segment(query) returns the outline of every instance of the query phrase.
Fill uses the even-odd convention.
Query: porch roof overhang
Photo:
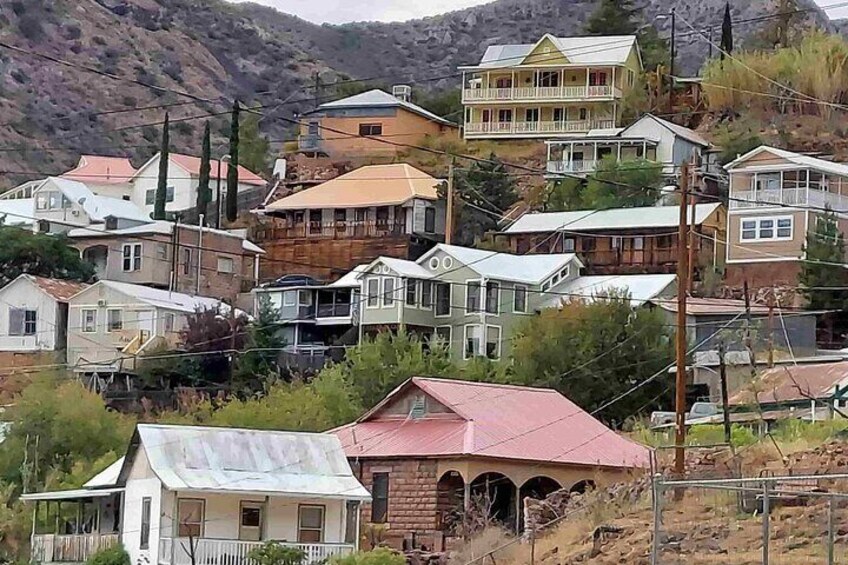
[[[92,498],[101,498],[125,491],[124,487],[112,487],[114,488],[94,489],[78,489],[58,491],[21,494],[20,499],[24,501],[64,500],[70,500]]]

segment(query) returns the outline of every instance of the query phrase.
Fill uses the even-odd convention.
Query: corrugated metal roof
[[[556,37],[547,35],[542,38],[549,37],[571,65],[597,64],[624,64],[629,56],[636,43],[636,35]],[[529,44],[509,44],[488,46],[478,66],[490,68],[509,67],[520,65],[540,42]]]
[[[265,430],[138,424],[137,434],[153,471],[169,490],[188,491],[264,493],[280,496],[358,499],[369,500],[370,494],[354,476],[339,440],[334,434],[324,434]]]
[[[676,280],[676,274],[646,274],[644,275],[607,275],[583,276],[570,280],[554,289],[551,297],[543,303],[543,307],[552,308],[558,307],[564,302],[578,298],[593,300],[614,294],[626,293],[630,298],[631,306],[638,306],[651,299],[655,299],[671,290]]]
[[[611,229],[677,228],[679,220],[679,206],[648,206],[646,207],[620,208],[601,210],[587,210],[525,214],[504,231],[507,233],[527,233],[563,231],[568,232],[580,232]],[[695,225],[700,225],[722,205],[718,203],[706,203],[695,205]],[[692,215],[690,206],[688,216],[691,223]]]
[[[803,401],[811,398],[820,399],[832,398],[836,386],[843,387],[848,385],[848,362],[836,362],[774,367],[765,371],[758,377],[754,386],[758,392],[756,396],[751,390],[743,390],[733,395],[729,400],[730,405],[747,405],[756,402],[763,404],[777,404],[785,402]]]
[[[417,105],[407,101],[402,100],[390,94],[379,89],[373,89],[345,98],[325,103],[319,106],[318,111],[328,109],[355,108],[378,107],[400,107],[433,121],[446,125],[454,127],[458,127],[456,124],[433,113]],[[308,111],[307,115],[313,113]]]
[[[401,205],[415,198],[430,200],[438,199],[438,187],[441,181],[410,165],[403,163],[364,166],[330,180],[278,200],[266,206],[265,211],[329,208],[351,208],[373,206]]]
[[[470,456],[520,460],[529,462],[617,467],[645,467],[648,463],[648,449],[614,432],[555,390],[452,380],[415,377],[397,388],[377,407],[356,422],[335,430],[349,458],[426,457],[442,457]],[[453,411],[454,417],[443,415],[415,419],[381,416],[381,407],[411,387],[416,387]]]

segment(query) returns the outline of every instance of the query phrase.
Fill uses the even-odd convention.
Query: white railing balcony
[[[203,538],[193,539],[194,559],[192,561],[191,546],[188,538],[168,538],[162,537],[159,543],[159,565],[256,565],[247,555],[255,548],[260,547],[266,542],[260,542]],[[322,563],[334,556],[343,556],[353,552],[354,548],[353,544],[331,543],[295,543],[281,542],[285,545],[298,548],[304,551],[306,557],[303,565],[314,565]]]
[[[823,208],[827,206],[836,211],[844,212],[848,211],[848,196],[813,188],[799,187],[788,187],[790,188],[738,191],[732,191],[730,195],[730,208],[735,209],[740,209],[775,206],[808,206],[818,208]]]
[[[119,533],[89,533],[87,534],[33,534],[32,539],[32,562],[37,563],[83,563],[100,550],[110,547],[119,543]]]
[[[466,123],[464,127],[466,137],[478,137],[519,135],[534,136],[543,136],[551,134],[584,133],[594,129],[604,129],[612,127],[612,120],[604,119],[602,120],[547,121],[486,122],[476,122]]]
[[[547,162],[547,171],[554,174],[559,173],[572,173],[576,174],[592,172],[596,169],[598,161],[591,159],[582,159],[580,160],[574,160],[570,162],[567,161],[553,160]]]
[[[463,90],[462,102],[513,101],[559,101],[619,98],[623,95],[620,89],[612,85],[593,85],[591,86],[520,87],[496,88],[467,88]]]

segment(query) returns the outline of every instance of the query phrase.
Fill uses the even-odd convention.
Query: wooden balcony
[[[201,538],[192,540],[194,547],[194,559],[191,558],[189,538],[166,538],[162,537],[159,544],[159,565],[256,565],[247,557],[252,549],[263,546],[263,542]],[[353,544],[313,543],[292,543],[282,542],[286,545],[301,549],[307,554],[303,565],[314,565],[325,562],[335,556],[343,556],[353,552],[354,548]]]
[[[598,120],[554,121],[524,121],[502,122],[473,122],[464,124],[465,138],[478,138],[519,136],[530,137],[544,137],[557,134],[586,133],[593,129],[607,129],[615,127],[612,119],[600,119]]]
[[[507,101],[512,102],[551,102],[618,99],[623,95],[620,89],[611,85],[584,85],[582,86],[529,87],[497,88],[467,88],[463,90],[462,103],[493,102]]]
[[[32,539],[32,562],[37,563],[84,563],[97,551],[110,547],[119,543],[119,533],[89,533],[87,534],[33,534]]]

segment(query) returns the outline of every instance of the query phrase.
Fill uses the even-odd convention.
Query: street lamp
[[[216,229],[220,229],[221,225],[222,202],[221,185],[221,161],[229,163],[231,156],[227,154],[219,158],[217,165],[217,186],[216,190],[217,194],[216,205],[216,218],[215,225]]]

